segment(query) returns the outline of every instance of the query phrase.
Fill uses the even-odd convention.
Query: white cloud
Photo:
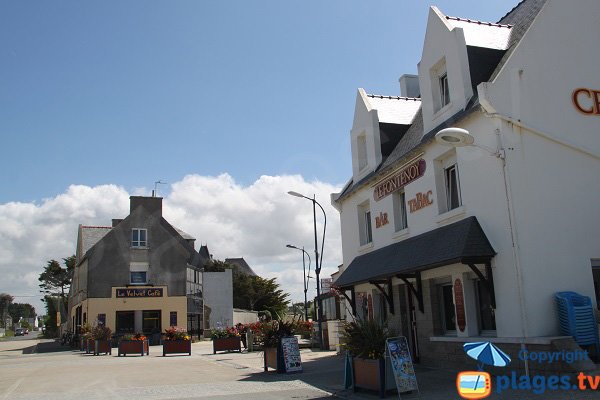
[[[342,261],[339,221],[339,213],[330,205],[329,194],[339,190],[338,186],[318,181],[307,182],[300,176],[263,176],[248,186],[239,185],[228,173],[215,177],[189,175],[170,186],[170,193],[165,197],[163,215],[170,223],[196,237],[196,248],[205,243],[216,258],[243,257],[258,274],[265,277],[276,277],[284,290],[296,301],[303,301],[302,252],[284,247],[288,244],[304,247],[313,259],[311,270],[314,278],[314,240],[312,205],[310,201],[288,195],[287,191],[294,190],[310,197],[314,194],[327,213],[327,230],[324,253],[322,277],[328,277]],[[37,277],[49,259],[59,260],[74,253],[78,224],[91,225],[110,225],[112,218],[124,218],[129,212],[129,192],[112,184],[94,187],[72,185],[65,193],[37,204],[12,202],[0,205],[0,269],[4,278],[0,282],[0,291],[16,295],[38,295]],[[30,297],[16,298],[20,302],[31,302],[39,313],[43,313],[42,304]],[[319,243],[322,232],[322,212],[317,208]],[[315,283],[313,278],[309,291],[309,298],[315,295]],[[143,188],[135,188],[131,193],[138,194],[151,192]]]

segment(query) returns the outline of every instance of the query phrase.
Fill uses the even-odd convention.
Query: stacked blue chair
[[[557,292],[555,296],[558,307],[558,314],[559,316],[561,335],[572,336],[578,345],[582,346],[591,345],[595,346],[597,356],[600,356],[600,342],[598,329],[598,325],[595,318],[595,312],[590,298],[573,292]]]

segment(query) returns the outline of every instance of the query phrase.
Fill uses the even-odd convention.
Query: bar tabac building
[[[69,296],[69,329],[75,331],[82,323],[104,324],[118,334],[141,332],[145,334],[159,333],[170,326],[187,327],[188,331],[197,334],[201,330],[203,317],[202,286],[202,268],[209,259],[194,250],[194,238],[175,228],[162,217],[162,198],[131,196],[130,201],[130,214],[124,219],[113,219],[111,227],[79,226],[76,253],[77,261]]]

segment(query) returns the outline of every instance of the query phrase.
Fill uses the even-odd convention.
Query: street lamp
[[[320,296],[320,279],[319,277],[322,265],[322,260],[324,243],[326,228],[326,214],[322,206],[316,200],[314,194],[312,199],[294,191],[288,191],[288,194],[296,197],[300,197],[309,200],[313,203],[314,238],[315,250],[315,272],[317,283],[317,319],[319,331],[319,346],[323,351],[322,314],[322,304]],[[319,259],[318,243],[316,219],[316,206],[317,204],[322,211],[324,216],[324,223],[321,248],[321,256]]]
[[[304,250],[304,247],[300,248],[290,244],[285,247],[299,250],[303,252],[302,257],[303,255],[303,271],[304,293],[304,305],[305,321],[308,321],[308,316],[307,297],[308,283],[306,270],[305,265],[305,254],[309,259],[308,276],[310,276],[310,271],[311,259],[309,253]]]

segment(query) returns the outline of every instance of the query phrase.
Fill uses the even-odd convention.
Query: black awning
[[[339,287],[348,287],[373,280],[388,278],[398,274],[415,272],[456,263],[473,264],[488,264],[496,253],[488,240],[476,218],[472,216],[456,222],[357,257],[350,263],[348,267],[333,284]]]

